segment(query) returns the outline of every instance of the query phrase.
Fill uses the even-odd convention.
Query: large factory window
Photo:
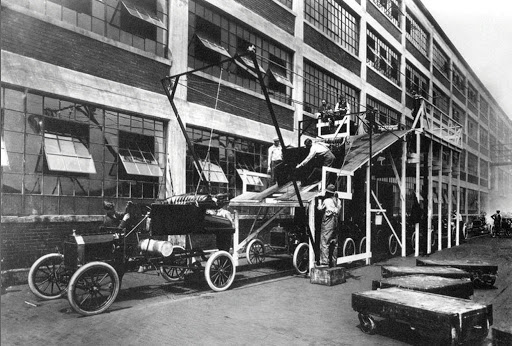
[[[189,0],[189,31],[188,66],[194,69],[203,67],[212,63],[218,63],[221,56],[225,56],[246,53],[248,47],[255,46],[259,69],[264,75],[279,58],[279,65],[286,70],[281,72],[288,80],[293,70],[293,52],[285,47],[286,45],[278,43],[255,31],[228,15],[193,0]],[[242,88],[256,92],[261,92],[261,87],[256,78],[256,67],[250,57],[246,56],[237,60],[235,64],[229,64],[228,73],[221,74],[220,66],[212,66],[202,71],[203,72],[227,82],[232,83]],[[284,103],[291,104],[291,88],[281,86],[271,90],[270,97]],[[217,59],[208,59],[208,55],[212,55],[212,51],[216,51]],[[195,85],[195,89],[207,88],[207,86]],[[197,38],[206,38],[201,44]],[[199,47],[209,45],[208,49]],[[278,59],[273,60],[272,56]],[[205,44],[206,39],[209,43]]]
[[[305,1],[304,14],[305,19],[327,35],[334,41],[341,44],[343,48],[347,49],[351,54],[358,55],[359,51],[359,18],[354,15],[347,7],[343,6],[341,1],[329,0],[313,0],[309,1]]]
[[[328,104],[334,106],[340,97],[345,97],[351,108],[351,112],[355,113],[359,112],[359,100],[360,94],[359,90],[336,76],[323,69],[305,61],[304,66],[304,110],[308,112],[315,113],[321,105],[322,98],[326,100]]]
[[[45,0],[17,2],[17,5],[24,6],[48,16],[54,19],[59,20],[108,38],[157,55],[163,57],[167,57],[167,28],[166,24],[168,19],[168,0]]]
[[[368,28],[367,33],[367,64],[371,66],[398,85],[400,85],[400,77],[399,73],[400,69],[400,57],[398,53],[375,32],[375,31]]]
[[[429,42],[429,36],[427,32],[411,14],[407,12],[406,21],[406,31],[407,37],[412,43],[423,55],[428,56]]]
[[[207,129],[194,128],[188,127],[187,132],[191,140],[194,144],[195,151],[200,160],[205,160],[219,167],[225,176],[226,181],[218,182],[211,181],[211,193],[228,193],[232,198],[243,192],[244,182],[239,174],[238,170],[242,170],[249,175],[260,178],[263,184],[265,184],[266,171],[267,165],[266,156],[268,147],[272,144],[235,136]],[[187,192],[195,192],[199,182],[199,177],[194,167],[191,153],[187,152],[186,179],[186,188]],[[257,179],[250,178],[247,183],[255,182],[259,185]]]
[[[437,69],[440,72],[447,78],[449,77],[450,67],[450,62],[447,54],[442,50],[438,44],[434,41],[433,48],[433,64]]]
[[[99,215],[103,214],[102,202],[106,198],[121,206],[129,199],[137,203],[151,203],[165,192],[165,180],[162,173],[165,154],[165,123],[133,114],[127,114],[71,100],[2,87],[2,125],[5,147],[2,151],[2,161],[9,157],[9,166],[2,166],[0,181],[2,185],[2,215]]]
[[[149,177],[162,177],[162,171],[154,154],[154,138],[142,135],[120,131],[119,136],[119,157],[124,168],[124,172],[128,175],[144,176]],[[139,176],[137,179],[141,179]]]

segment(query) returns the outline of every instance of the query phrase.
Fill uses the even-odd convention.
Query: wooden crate
[[[310,278],[310,283],[331,286],[339,284],[346,282],[345,275],[345,269],[341,267],[331,267],[333,268],[325,267],[316,267],[311,269]]]
[[[464,260],[443,260],[421,259],[416,259],[416,266],[423,266],[438,267],[440,266],[445,267],[447,266],[464,270],[472,274],[473,280],[478,283],[483,283],[490,286],[493,286],[496,280],[498,268],[498,266],[494,264],[487,262],[479,260],[472,259]]]
[[[492,305],[485,306],[474,302],[470,300],[392,287],[384,289],[362,292],[352,294],[352,308],[359,313],[360,327],[366,333],[373,334],[378,330],[375,317],[383,318],[408,325],[423,337],[444,344],[457,344],[461,343],[476,344],[485,339],[493,322],[492,317]]]
[[[468,278],[455,279],[428,275],[409,275],[405,276],[402,276],[386,278],[380,280],[374,280],[372,283],[372,290],[396,287],[418,291],[433,293],[454,297],[468,299],[473,295],[474,291],[472,281]]]
[[[426,275],[435,276],[458,279],[466,278],[470,278],[473,276],[471,274],[461,269],[450,267],[435,267],[421,266],[417,267],[397,266],[381,266],[381,274],[383,278],[411,275]]]

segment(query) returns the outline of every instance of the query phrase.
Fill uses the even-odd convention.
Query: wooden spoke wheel
[[[249,264],[259,264],[265,261],[265,248],[264,244],[261,240],[257,239],[252,239],[247,246],[246,253],[246,258]]]
[[[228,252],[224,251],[217,251],[208,259],[205,270],[205,275],[207,282],[211,289],[218,292],[227,290],[233,282],[235,277],[236,270],[233,258]]]
[[[113,267],[106,263],[102,262],[91,262],[78,269],[71,278],[68,293],[68,299],[70,304],[74,310],[83,315],[93,315],[101,313],[108,309],[115,300],[118,294],[120,287],[120,281],[117,273]]]
[[[187,258],[183,257],[175,258],[170,265],[163,265],[159,267],[159,271],[162,276],[166,281],[170,282],[177,281],[184,278],[184,276],[187,270]],[[176,246],[173,250],[180,249],[184,252],[184,248],[180,246]]]
[[[28,281],[29,287],[33,294],[42,299],[49,300],[57,299],[63,296],[66,292],[71,274],[64,269],[64,258],[63,254],[53,253],[40,257],[31,267],[28,276]]]
[[[308,272],[309,268],[309,245],[306,243],[300,243],[296,248],[293,255],[293,265],[295,269],[298,274],[305,274]]]

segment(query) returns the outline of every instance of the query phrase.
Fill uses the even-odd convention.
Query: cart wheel
[[[102,262],[91,262],[78,269],[71,278],[68,293],[68,301],[75,311],[83,315],[95,315],[103,312],[113,303],[116,298],[120,288],[120,281],[117,273],[113,267],[106,263]]]
[[[163,265],[159,267],[159,271],[162,276],[166,281],[170,282],[177,281],[184,278],[185,273],[187,269],[186,270],[187,264],[187,258],[181,257],[174,260],[171,265]],[[180,246],[175,246],[173,250],[180,249],[184,251],[184,248]]]
[[[208,259],[205,270],[205,275],[207,282],[211,289],[218,292],[226,290],[230,287],[235,277],[236,270],[232,256],[228,252],[224,251],[217,251]]]
[[[398,252],[398,242],[394,234],[389,235],[388,244],[389,253],[393,256]]]
[[[361,313],[359,313],[358,316],[360,323],[360,327],[363,332],[371,335],[375,334],[376,330],[376,324],[373,318],[369,315]]]
[[[49,300],[57,299],[63,296],[66,292],[69,283],[70,273],[65,270],[63,261],[65,260],[63,254],[53,253],[40,257],[31,267],[28,276],[28,281],[29,287],[33,294],[42,299]]]
[[[246,258],[249,264],[258,264],[262,263],[265,259],[265,247],[262,241],[258,239],[252,239],[254,240],[250,241],[247,247],[246,252]]]
[[[366,237],[364,237],[360,240],[359,245],[359,254],[366,253]]]
[[[352,238],[349,238],[345,239],[343,247],[343,255],[344,257],[351,256],[356,254],[356,248],[355,243]]]
[[[295,269],[298,274],[305,274],[308,272],[309,268],[309,247],[307,243],[300,243],[296,248],[293,255],[293,265]]]

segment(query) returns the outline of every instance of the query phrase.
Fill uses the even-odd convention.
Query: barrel
[[[167,257],[171,255],[173,251],[173,244],[168,241],[164,241],[149,239],[144,239],[139,242],[139,247],[142,252],[146,251],[151,254],[156,255],[160,255],[164,257]]]

